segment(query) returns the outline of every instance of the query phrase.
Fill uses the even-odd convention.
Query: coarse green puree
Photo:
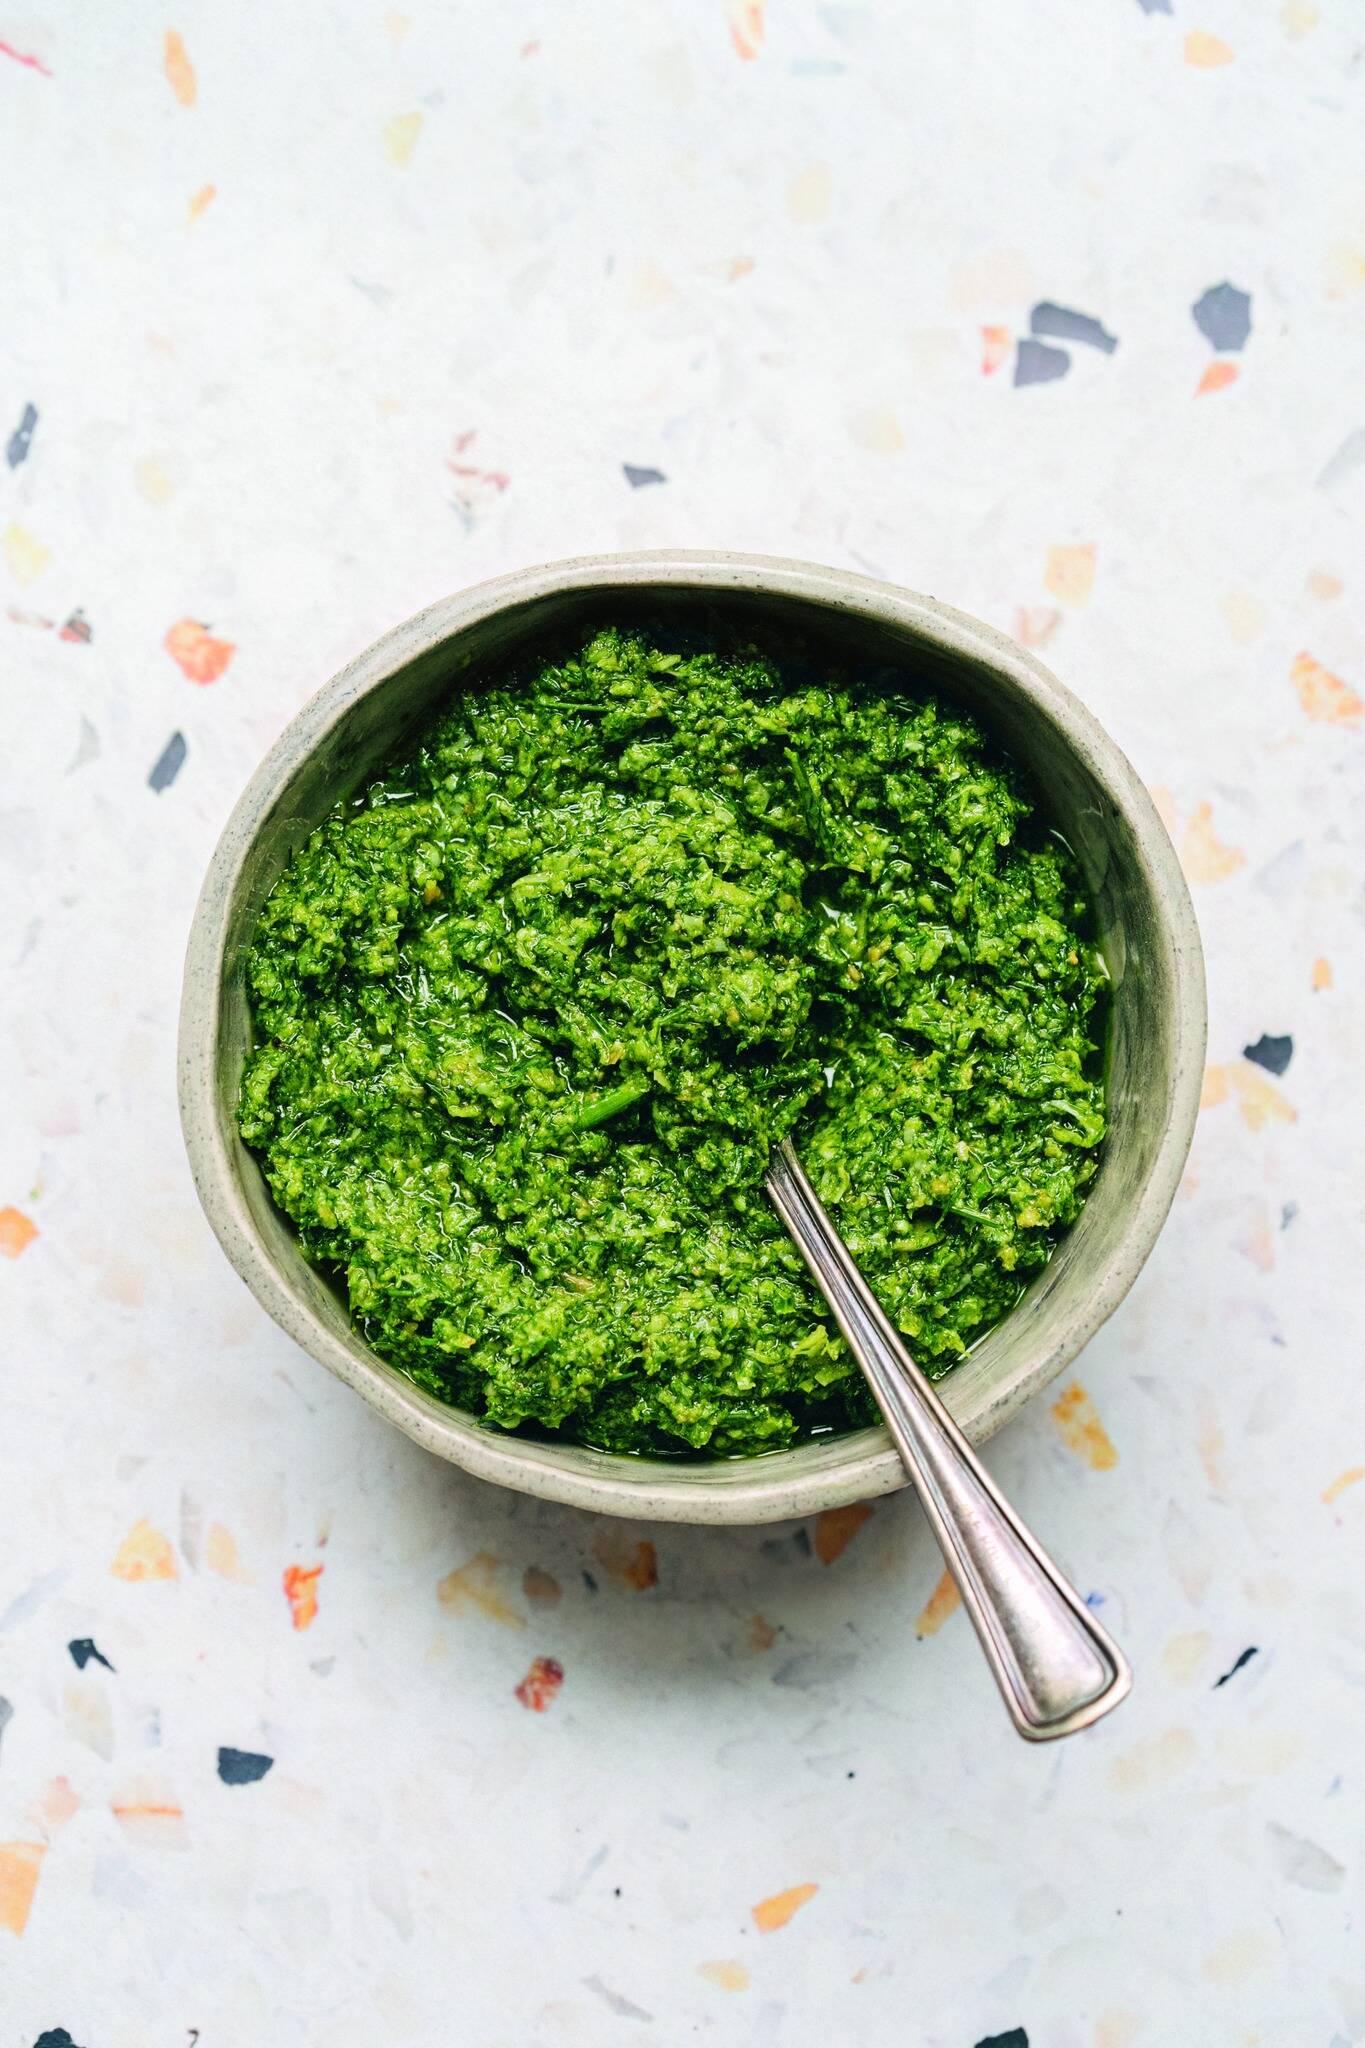
[[[316,829],[275,885],[254,932],[246,968],[258,1040],[243,1077],[239,1124],[310,1259],[343,1281],[356,1322],[373,1349],[421,1386],[506,1428],[559,1432],[618,1452],[752,1454],[869,1417],[862,1383],[760,1185],[772,1143],[791,1131],[819,1194],[921,1364],[938,1377],[1009,1307],[1079,1209],[1104,1130],[1096,1019],[1104,971],[1086,935],[1088,909],[1071,855],[1039,819],[1019,777],[965,718],[908,689],[799,678],[755,654],[664,651],[612,629],[524,682],[463,688],[415,754]]]

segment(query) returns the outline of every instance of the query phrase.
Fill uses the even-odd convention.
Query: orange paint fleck
[[[0,1209],[0,1255],[17,1260],[39,1233],[37,1227],[22,1211],[11,1205]]]
[[[731,0],[729,15],[730,41],[741,60],[751,61],[757,58],[763,43],[765,31],[765,0]]]
[[[530,1711],[540,1713],[546,1711],[561,1687],[564,1677],[563,1667],[554,1657],[538,1656],[533,1659],[527,1674],[514,1689],[515,1697]]]
[[[562,1590],[558,1581],[550,1574],[539,1568],[532,1566],[525,1569],[522,1583],[524,1596],[536,1606],[552,1607],[558,1604],[562,1596]]]
[[[1344,1492],[1365,1478],[1365,1466],[1357,1466],[1345,1470],[1335,1478],[1323,1492],[1321,1498],[1324,1504],[1331,1504]]]
[[[615,1530],[607,1529],[600,1532],[594,1542],[594,1554],[609,1576],[618,1583],[640,1591],[651,1590],[658,1582],[657,1556],[653,1542],[647,1539],[631,1541]]]
[[[1272,1121],[1297,1122],[1297,1111],[1289,1100],[1260,1069],[1250,1062],[1240,1061],[1230,1069],[1230,1078],[1238,1100],[1239,1110],[1248,1128],[1256,1132]]]
[[[981,327],[982,345],[982,373],[988,376],[994,374],[1008,359],[1012,341],[1010,330],[1006,326],[986,325]]]
[[[455,1611],[477,1610],[487,1618],[504,1626],[519,1628],[525,1626],[525,1617],[503,1597],[498,1585],[500,1562],[492,1553],[479,1552],[462,1567],[454,1569],[437,1583],[437,1598],[442,1606]]]
[[[1242,849],[1222,843],[1212,829],[1212,805],[1204,800],[1194,806],[1181,839],[1179,851],[1185,874],[1192,883],[1213,884],[1227,879],[1245,864],[1246,856]]]
[[[1237,380],[1239,373],[1238,364],[1224,359],[1220,359],[1208,364],[1196,388],[1196,396],[1209,394],[1225,388]]]
[[[916,1622],[916,1636],[921,1640],[932,1637],[961,1605],[960,1593],[950,1573],[944,1569]]]
[[[764,1899],[751,1909],[752,1918],[759,1931],[764,1933],[776,1931],[787,1925],[796,1913],[815,1895],[819,1888],[816,1883],[805,1883],[790,1888]]]
[[[1330,571],[1316,569],[1308,573],[1306,580],[1306,589],[1309,595],[1321,602],[1332,602],[1341,597],[1345,587],[1342,579]]]
[[[750,1648],[757,1652],[764,1652],[772,1648],[778,1637],[779,1630],[761,1614],[755,1613],[750,1619],[747,1630],[746,1638]]]
[[[1229,1099],[1231,1090],[1227,1067],[1223,1065],[1210,1065],[1205,1069],[1199,1106],[1200,1110],[1220,1105]]]
[[[1314,721],[1337,723],[1354,723],[1365,708],[1365,702],[1353,688],[1304,650],[1293,659],[1290,675],[1305,715]]]
[[[1097,553],[1096,545],[1088,544],[1058,545],[1048,548],[1043,581],[1046,589],[1063,603],[1074,606],[1084,605],[1091,595],[1094,581]]]
[[[748,1969],[741,1963],[733,1960],[722,1960],[700,1964],[696,1973],[721,1990],[727,1992],[738,1992],[747,1988],[750,1981]]]
[[[189,681],[201,686],[213,683],[225,672],[235,652],[235,643],[213,637],[203,623],[187,618],[174,624],[166,635],[164,646]]]
[[[1119,1463],[1117,1450],[1106,1432],[1090,1397],[1079,1382],[1073,1382],[1052,1405],[1051,1414],[1063,1442],[1094,1471],[1111,1469]]]
[[[1215,68],[1232,62],[1234,55],[1232,48],[1218,37],[1203,29],[1194,29],[1187,33],[1184,42],[1184,58],[1186,63],[1196,68]]]
[[[175,1558],[169,1539],[144,1519],[139,1519],[124,1539],[110,1567],[112,1575],[131,1583],[155,1580],[175,1579],[178,1575]]]
[[[1333,985],[1333,972],[1329,961],[1324,956],[1319,956],[1314,961],[1311,972],[1311,989],[1314,993],[1329,990]]]
[[[189,1845],[183,1809],[169,1788],[158,1780],[140,1779],[128,1787],[123,1795],[110,1801],[110,1810],[127,1837],[145,1846],[165,1850],[185,1850]]]
[[[750,256],[740,256],[730,260],[726,267],[725,276],[726,283],[735,284],[756,269],[756,260]]]
[[[166,77],[178,103],[186,109],[195,103],[197,96],[197,80],[180,33],[174,29],[167,29],[164,38],[164,68]]]
[[[1223,1494],[1226,1490],[1226,1478],[1221,1460],[1225,1449],[1225,1437],[1216,1416],[1207,1408],[1202,1417],[1196,1440],[1196,1448],[1208,1483],[1215,1493]]]
[[[45,1845],[19,1841],[0,1843],[0,1926],[22,1937],[28,1920],[45,1850]]]
[[[290,1608],[294,1629],[300,1631],[307,1629],[316,1618],[318,1611],[317,1582],[325,1568],[322,1564],[306,1568],[296,1564],[286,1567],[282,1575],[283,1589]]]
[[[1015,615],[1014,638],[1025,648],[1040,648],[1048,644],[1062,622],[1062,613],[1054,607],[1019,607]]]
[[[828,1566],[840,1556],[874,1511],[868,1503],[854,1503],[849,1505],[824,1511],[817,1518],[814,1535],[814,1549],[821,1562]]]
[[[191,199],[188,206],[188,218],[191,224],[199,220],[216,197],[216,187],[210,182],[200,188]]]

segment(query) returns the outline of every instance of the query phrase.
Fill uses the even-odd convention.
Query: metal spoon
[[[1018,1732],[1030,1741],[1050,1740],[1085,1728],[1119,1704],[1131,1689],[1131,1671],[1123,1655],[1001,1495],[939,1398],[913,1361],[839,1237],[807,1178],[788,1139],[773,1152],[764,1185],[810,1270],[871,1389],[918,1494]]]

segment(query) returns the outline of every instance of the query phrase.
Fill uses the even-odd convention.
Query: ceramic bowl
[[[390,632],[319,691],[282,734],[241,797],[214,854],[193,921],[187,956],[179,1045],[181,1115],[195,1182],[210,1222],[231,1261],[268,1313],[302,1346],[417,1442],[483,1479],[602,1513],[706,1524],[765,1522],[866,1499],[906,1483],[887,1436],[877,1427],[751,1460],[704,1463],[647,1460],[504,1436],[421,1392],[364,1344],[337,1293],[307,1263],[235,1129],[234,1110],[250,1025],[242,968],[244,948],[263,899],[296,848],[338,800],[358,790],[471,677],[586,633],[594,622],[681,622],[726,633],[740,626],[773,651],[893,664],[966,706],[1031,773],[1082,864],[1098,909],[1101,943],[1113,980],[1108,1143],[1081,1217],[1011,1314],[978,1344],[942,1388],[949,1406],[971,1439],[988,1437],[1069,1364],[1122,1300],[1154,1245],[1183,1170],[1196,1116],[1205,1041],[1204,979],[1198,934],[1186,886],[1164,826],[1129,763],[1087,710],[1037,659],[983,624],[927,597],[837,570],[764,557],[688,552],[590,557],[523,571],[440,602]]]

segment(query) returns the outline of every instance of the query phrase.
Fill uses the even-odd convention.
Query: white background
[[[1022,2028],[1032,2048],[1335,2048],[1365,2039],[1361,1885],[1364,1480],[1322,1497],[1365,1460],[1360,1341],[1361,720],[1307,717],[1290,670],[1302,652],[1365,694],[1361,532],[1365,498],[1365,24],[1351,0],[1174,0],[1170,16],[1125,0],[919,0],[914,7],[774,0],[767,17],[714,0],[363,4],[18,5],[0,52],[0,441],[32,401],[41,415],[25,462],[0,468],[0,1197],[40,1233],[0,1269],[0,1696],[0,1984],[2,2048],[62,2026],[84,2048],[512,2048],[703,2040],[743,2048],[962,2048]],[[656,1530],[657,1587],[625,1583],[610,1526],[481,1487],[410,1447],[271,1327],[229,1271],[194,1203],[173,1109],[174,1025],[184,933],[209,850],[250,768],[308,694],[367,640],[433,598],[494,572],[567,553],[660,545],[752,547],[869,569],[1031,635],[1161,792],[1192,880],[1211,967],[1210,1100],[1168,1232],[1130,1300],[1077,1366],[1118,1462],[1094,1470],[1042,1402],[990,1450],[992,1466],[1131,1651],[1138,1686],[1119,1716],[1056,1751],[1030,1752],[1008,1733],[961,1613],[916,1638],[939,1568],[912,1504],[886,1501],[829,1565],[781,1530]],[[1012,350],[1040,299],[1098,316],[1117,352],[1075,347],[1063,380],[1016,388]],[[1253,302],[1236,382],[1195,395],[1215,356],[1189,309],[1225,280]],[[217,682],[195,686],[163,645],[190,618],[235,649]],[[513,1696],[533,1655],[558,1657],[565,1684],[543,1716]],[[293,1628],[281,1573],[322,1563],[316,1621]],[[110,1570],[139,1521],[166,1577],[134,1582]],[[761,1933],[751,1908],[806,1883],[819,1887],[784,1928]],[[483,1602],[438,1600],[437,1583],[484,1552]],[[258,1784],[221,1783],[220,1744],[274,1758]],[[1280,1080],[1241,1059],[1264,1031],[1295,1040]],[[176,729],[188,758],[160,795],[147,774]],[[196,81],[172,90],[162,38],[174,26]],[[117,1670],[76,1669],[66,1643],[89,1635]],[[525,1597],[527,1566],[559,1581],[556,1607]],[[79,605],[93,641],[58,636]]]

